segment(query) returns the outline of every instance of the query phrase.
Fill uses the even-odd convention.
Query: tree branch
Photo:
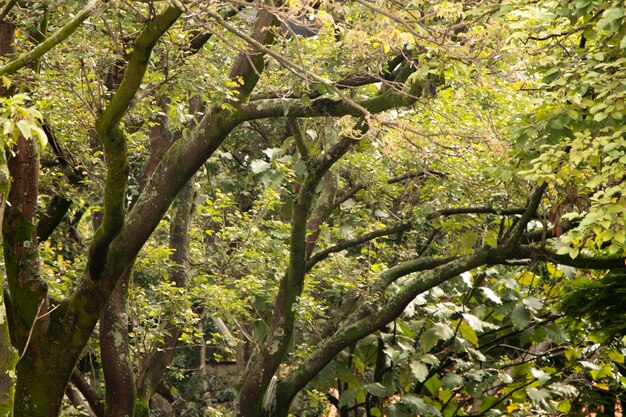
[[[411,229],[411,223],[403,223],[401,224],[382,229],[376,230],[361,236],[355,239],[341,241],[335,245],[319,251],[312,255],[307,261],[306,266],[306,270],[309,271],[318,263],[327,258],[332,254],[363,244],[379,237],[386,236],[402,232]]]
[[[34,48],[29,52],[7,63],[0,67],[0,76],[4,76],[11,75],[32,62],[37,61],[46,53],[69,37],[85,20],[99,10],[107,6],[109,2],[105,0],[91,0],[75,17],[49,37]],[[9,5],[6,6],[4,12]]]
[[[609,256],[597,257],[583,254],[579,254],[576,258],[571,258],[570,254],[558,254],[553,250],[542,245],[520,245],[515,248],[515,259],[524,259],[524,258],[548,262],[584,269],[594,269],[601,270],[617,268],[623,268],[626,263],[626,258],[619,256]]]
[[[531,193],[528,200],[528,204],[522,216],[505,237],[506,246],[512,246],[518,243],[525,231],[528,223],[536,214],[537,210],[542,199],[546,184],[535,187]]]
[[[173,6],[169,6],[147,24],[137,37],[126,68],[122,82],[108,105],[96,120],[96,129],[98,137],[104,148],[105,159],[108,170],[105,182],[104,201],[104,213],[102,222],[95,233],[89,248],[89,271],[93,279],[98,279],[102,271],[110,243],[117,234],[124,224],[125,212],[125,200],[126,186],[129,170],[126,137],[119,125],[120,120],[125,113],[136,94],[143,80],[153,48],[161,37],[177,19],[181,15],[181,11]]]

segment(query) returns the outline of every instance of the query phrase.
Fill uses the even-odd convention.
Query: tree
[[[19,92],[27,90],[44,116],[43,128],[52,146],[43,154],[22,128],[16,151],[8,160],[12,183],[3,229],[8,321],[12,344],[21,355],[16,368],[15,415],[20,416],[58,416],[70,378],[94,413],[105,415],[145,415],[177,341],[189,333],[198,310],[219,311],[174,295],[187,286],[191,269],[185,252],[221,250],[222,256],[209,257],[215,269],[194,290],[218,289],[248,291],[250,296],[240,311],[257,310],[238,326],[252,351],[237,358],[246,363],[234,408],[238,416],[286,416],[295,397],[347,348],[355,359],[360,340],[376,333],[383,353],[388,343],[389,326],[421,294],[466,272],[528,260],[599,269],[624,266],[623,254],[593,255],[565,253],[552,243],[565,226],[556,218],[539,230],[530,230],[530,220],[546,217],[541,207],[546,187],[513,179],[510,171],[499,177],[484,162],[507,165],[498,135],[505,121],[498,103],[505,98],[478,92],[464,85],[494,70],[508,84],[498,60],[507,13],[498,2],[424,2],[398,11],[392,4],[315,2],[298,4],[145,2],[115,3],[92,1],[82,8],[73,1],[26,8],[9,1],[1,15],[21,28],[15,41],[17,53],[0,68]],[[165,248],[150,264],[148,279],[163,260],[170,283],[157,288],[175,307],[190,313],[188,319],[171,320],[159,337],[130,333],[125,297],[145,243]],[[99,321],[101,361],[107,394],[105,410],[75,368]],[[405,408],[419,411],[423,401],[400,389],[401,401],[397,407],[388,397],[397,391],[379,387],[384,359],[381,353],[373,383],[352,393],[367,393],[367,412],[386,406],[389,413]],[[458,99],[465,90],[467,103],[480,98],[473,114],[488,115],[478,144],[462,126],[440,133],[438,117],[471,117],[459,109],[447,109],[445,99]],[[211,242],[190,239],[194,178],[197,183],[206,200],[199,204],[206,230],[218,237]],[[486,320],[463,311],[457,328],[470,342]],[[332,278],[333,253],[344,253],[353,289]],[[518,332],[530,323],[529,311],[540,312],[536,302],[530,308],[513,306],[509,317]],[[427,352],[439,342],[453,340],[446,324],[432,323]],[[458,169],[459,153],[446,158],[446,143],[464,146],[467,171]],[[298,333],[307,314],[321,327],[318,335]],[[228,317],[213,316],[228,339]],[[159,226],[167,215],[170,225],[169,244]],[[417,380],[425,382],[423,361],[414,365]],[[215,182],[246,192],[221,193]],[[365,262],[355,250],[370,244]],[[142,336],[146,349],[128,350]],[[401,151],[401,143],[413,143],[412,155]],[[177,209],[168,216],[169,206],[178,198]],[[537,404],[543,399],[539,390],[532,391]],[[446,221],[456,215],[466,216],[464,221]],[[537,370],[535,379],[543,384],[545,376]],[[323,289],[330,282],[338,291]],[[455,378],[447,388],[459,386]]]

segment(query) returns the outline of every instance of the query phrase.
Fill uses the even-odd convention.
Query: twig
[[[40,316],[41,309],[44,303],[45,303],[45,299],[42,299],[38,307],[36,315],[34,319],[30,328],[29,333],[25,345],[21,354],[18,360],[21,360],[25,355],[29,345],[37,321],[45,317],[50,314],[60,306],[60,304],[54,307],[45,313]]]

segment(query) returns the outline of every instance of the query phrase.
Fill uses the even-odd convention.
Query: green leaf
[[[464,378],[460,375],[458,375],[454,373],[448,373],[443,377],[442,382],[442,387],[450,389],[463,385],[464,381]]]
[[[385,407],[385,415],[388,417],[413,417],[415,413],[411,413],[406,407],[401,404],[392,404]]]
[[[258,174],[267,171],[271,166],[271,164],[265,161],[258,159],[251,161],[250,165],[251,169],[254,174]]]
[[[511,314],[511,320],[514,326],[518,330],[522,330],[529,324],[530,320],[530,315],[524,305],[516,305]]]
[[[442,384],[440,379],[436,376],[430,378],[424,383],[424,387],[434,396],[436,395],[438,391]]]
[[[530,398],[534,401],[539,402],[545,401],[550,398],[550,393],[548,390],[544,389],[539,389],[532,387],[534,388],[527,388],[526,391],[529,397]]]
[[[373,395],[378,397],[382,397],[386,396],[389,392],[385,386],[380,383],[377,382],[375,383],[368,384],[363,387],[367,392]]]
[[[542,370],[534,368],[531,368],[530,371],[533,377],[534,377],[539,381],[540,385],[544,385],[545,383],[551,379],[551,376],[547,373]]]
[[[454,336],[454,331],[448,326],[442,323],[438,323],[434,325],[432,329],[435,334],[442,340],[448,340]]]
[[[441,416],[441,413],[433,405],[426,403],[423,399],[418,396],[414,394],[405,394],[401,397],[400,401],[408,407],[412,411],[420,415],[429,416]]]
[[[29,139],[30,139],[32,134],[31,131],[31,124],[24,120],[18,120],[16,124],[21,133],[24,138]]]
[[[344,391],[339,399],[339,406],[341,407],[346,405],[353,401],[362,390],[362,388],[360,387],[355,387]]]
[[[479,342],[479,340],[475,330],[469,325],[468,325],[464,320],[459,327],[459,330],[463,338],[469,341],[472,345],[477,346]]]
[[[428,367],[421,362],[416,360],[412,361],[411,360],[410,366],[411,372],[416,379],[420,382],[424,381],[428,375],[429,371],[428,372]]]
[[[558,403],[557,410],[558,411],[567,414],[568,414],[571,408],[571,402],[568,400],[566,399]]]
[[[523,304],[530,309],[536,311],[541,310],[543,307],[543,301],[533,296],[531,296],[524,299],[523,300]]]

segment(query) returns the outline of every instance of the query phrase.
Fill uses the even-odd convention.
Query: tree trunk
[[[18,358],[17,350],[13,347],[10,336],[9,325],[3,293],[4,279],[0,280],[0,417],[9,417],[13,416],[13,406],[15,387],[15,369]],[[7,163],[4,149],[0,148],[0,225],[4,216],[4,209],[10,186],[10,181]],[[0,233],[0,246],[2,243],[2,236]]]
[[[17,353],[12,344],[10,336],[8,317],[4,299],[4,276],[0,281],[0,417],[13,416],[13,406],[15,387],[15,369],[17,361]],[[0,144],[0,225],[2,224],[4,216],[5,206],[8,196],[10,188],[10,177],[6,157],[6,152],[4,144]],[[11,52],[11,46],[14,39],[14,27],[11,23],[0,22],[0,55],[4,55]],[[2,236],[0,233],[0,246],[2,243]]]
[[[100,345],[106,392],[105,417],[132,417],[134,412],[136,395],[134,374],[130,356],[127,307],[126,298],[128,282],[132,269],[130,268],[121,278],[101,316],[100,325]]]

